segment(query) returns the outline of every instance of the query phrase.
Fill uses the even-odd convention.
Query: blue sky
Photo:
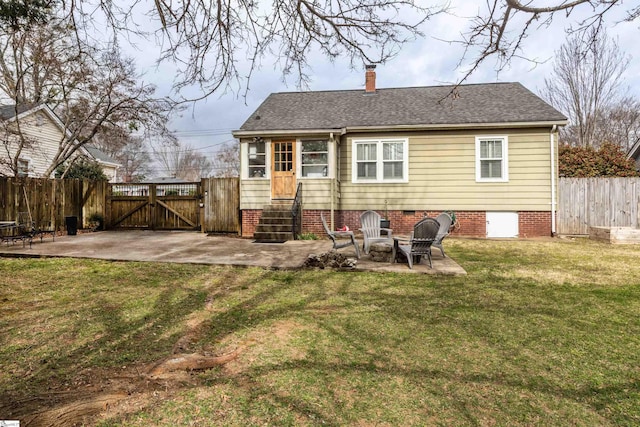
[[[465,0],[451,0],[452,14],[440,15],[427,22],[423,29],[425,37],[405,45],[395,58],[377,67],[377,88],[392,87],[425,86],[454,83],[460,79],[466,69],[465,64],[458,66],[463,53],[463,46],[456,43],[448,43],[444,40],[459,40],[469,24],[469,19],[478,12],[478,2]],[[243,98],[243,91],[215,94],[197,103],[172,120],[171,126],[183,144],[191,144],[207,156],[213,156],[222,143],[234,141],[230,131],[238,128],[271,92],[298,91],[295,78],[289,78],[284,82],[275,57],[264,57],[260,70],[254,74],[247,96]],[[468,79],[468,83],[507,81],[519,81],[532,91],[539,93],[550,74],[554,53],[566,38],[565,28],[585,16],[575,12],[568,20],[559,15],[549,27],[534,28],[524,43],[523,55],[538,62],[534,63],[523,59],[515,59],[508,67],[498,74],[495,70],[495,61],[490,59]],[[311,68],[307,71],[311,78],[307,90],[364,89],[364,67],[352,70],[346,60],[337,60],[331,64],[324,56],[312,53]],[[634,57],[638,50],[634,47],[640,34],[638,22],[622,22],[624,7],[608,16],[607,29],[610,36],[618,40],[619,45],[624,52],[631,56],[631,62],[624,79],[631,93],[640,97],[640,58]],[[144,56],[138,50],[135,54],[140,71],[144,73],[144,80],[156,84],[160,94],[169,94],[175,70],[169,65],[155,66],[154,62],[157,56],[145,48]],[[193,89],[186,94],[198,96],[197,90]]]

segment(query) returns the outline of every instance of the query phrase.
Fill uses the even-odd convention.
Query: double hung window
[[[248,144],[248,178],[260,178],[266,176],[266,153],[265,149],[266,145],[264,141],[256,141]]]
[[[502,137],[476,137],[476,181],[483,182],[504,182],[508,181],[508,149],[507,136]]]
[[[408,139],[377,139],[375,140],[357,140],[353,141],[353,170],[352,179],[354,183],[379,182],[408,182]]]
[[[329,160],[328,141],[326,140],[303,140],[301,143],[302,152],[301,156],[302,166],[302,176],[311,178],[318,177],[327,177],[328,175]]]

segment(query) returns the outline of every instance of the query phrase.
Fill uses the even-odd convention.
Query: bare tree
[[[603,142],[610,142],[619,146],[626,154],[640,139],[640,100],[634,97],[626,96],[603,112],[598,117],[596,133],[596,140]]]
[[[44,176],[48,176],[60,165],[73,158],[81,147],[89,143],[101,132],[116,128],[137,128],[147,132],[166,133],[167,116],[174,104],[170,99],[155,97],[155,87],[141,82],[137,76],[133,60],[122,56],[116,45],[103,48],[82,43],[64,22],[53,20],[45,25],[33,25],[29,29],[15,31],[9,28],[0,29],[0,100],[19,106],[32,106],[43,102],[49,105],[60,117],[67,132],[62,135],[57,150]],[[14,137],[13,157],[15,161],[22,150],[29,148],[25,140]]]
[[[604,29],[605,20],[612,10],[622,7],[623,0],[553,0],[539,6],[530,1],[524,2],[517,0],[486,0],[486,9],[482,10],[472,20],[468,31],[461,42],[466,46],[466,52],[459,64],[463,64],[467,56],[473,56],[470,66],[461,80],[465,80],[484,62],[490,58],[497,58],[496,70],[501,71],[516,57],[527,58],[524,46],[527,36],[535,30],[549,26],[556,19],[567,19],[582,12],[586,13],[586,17],[578,19],[575,23],[565,25],[567,33],[583,38],[589,43],[597,44],[600,32]],[[626,21],[634,21],[640,14],[640,6],[629,6],[626,10]]]
[[[423,6],[421,0],[277,0],[265,1],[227,0],[196,0],[181,2],[166,0],[85,0],[81,1],[60,1],[57,13],[62,16],[77,30],[79,39],[91,38],[96,27],[107,22],[115,40],[133,39],[137,36],[156,40],[161,47],[160,61],[169,61],[177,66],[175,89],[196,85],[201,88],[203,97],[221,89],[227,89],[233,84],[237,87],[247,87],[253,73],[267,54],[273,54],[278,58],[284,75],[294,74],[302,86],[306,81],[311,52],[318,50],[331,60],[339,57],[350,59],[352,66],[360,66],[364,63],[382,63],[397,54],[402,44],[422,35],[420,28],[424,22],[433,16],[444,11],[445,7],[439,5]],[[245,64],[248,59],[248,68],[238,68],[239,63]],[[146,21],[140,26],[140,17]]]
[[[213,170],[213,165],[206,157],[190,144],[183,145],[178,142],[169,143],[165,143],[153,147],[153,152],[156,159],[160,164],[162,171],[173,177],[191,181],[198,181],[202,178],[209,177]]]
[[[607,121],[607,117],[622,108],[620,92],[623,74],[629,63],[629,59],[619,48],[616,42],[607,37],[606,33],[602,32],[598,35],[592,34],[588,42],[576,36],[569,39],[557,52],[551,77],[545,80],[543,95],[549,102],[568,116],[570,124],[563,132],[563,140],[571,145],[596,147],[602,142],[611,141],[603,126]],[[628,100],[626,106],[633,106]]]
[[[96,26],[103,35],[105,21],[114,41],[135,40],[137,36],[154,40],[161,46],[159,61],[170,61],[177,66],[175,86],[176,90],[195,85],[202,89],[202,97],[231,86],[248,88],[251,77],[266,56],[271,54],[279,58],[284,76],[293,74],[301,87],[306,84],[311,52],[318,50],[331,60],[339,57],[348,58],[354,67],[367,63],[382,63],[393,57],[404,43],[422,35],[425,22],[435,15],[448,10],[448,0],[390,0],[270,0],[256,1],[234,0],[195,0],[184,2],[165,0],[87,0],[50,2],[46,0],[38,0],[44,4],[31,10],[36,14],[52,5],[56,16],[63,17],[68,26],[75,29],[78,40],[91,40],[96,34]],[[479,4],[479,11],[460,41],[468,48],[460,64],[470,57],[471,63],[462,81],[470,75],[488,58],[497,58],[497,70],[503,69],[515,57],[526,56],[524,45],[529,34],[555,20],[566,19],[586,11],[586,17],[566,26],[569,33],[593,29],[598,33],[612,10],[623,8],[629,21],[637,19],[640,14],[640,6],[624,4],[622,0],[550,0],[541,6],[519,0],[489,0]],[[30,15],[28,10],[18,14],[18,20]],[[247,69],[239,66],[247,61]],[[21,0],[7,0],[11,3]]]
[[[115,159],[120,163],[119,175],[121,182],[134,183],[144,181],[151,174],[152,159],[147,146],[144,142],[143,138],[132,136],[128,138],[129,142],[119,149],[116,153],[112,154]]]
[[[240,172],[240,148],[237,142],[225,144],[218,150],[215,156],[213,162],[214,177],[238,177]]]

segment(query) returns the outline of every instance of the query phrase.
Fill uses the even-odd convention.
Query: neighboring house
[[[25,137],[34,142],[31,147],[25,147],[22,151],[18,160],[19,176],[42,177],[54,158],[67,131],[64,125],[51,108],[44,104],[40,104],[32,108],[18,107],[18,116],[21,132]],[[77,151],[77,155],[84,156],[99,163],[111,182],[115,182],[117,169],[120,165],[114,160],[96,148],[86,146]],[[0,123],[11,125],[16,119],[16,110],[14,105],[0,106]],[[6,130],[3,125],[0,129],[0,139],[3,143],[3,150],[7,147],[11,156],[15,156],[16,146],[10,143],[8,145],[4,144],[17,136],[7,134]],[[9,174],[10,170],[4,165],[0,164],[3,174]],[[2,151],[0,156],[6,156],[6,151]]]
[[[627,158],[630,159],[634,160],[636,166],[636,170],[640,170],[640,141],[637,141],[631,148],[627,153]]]
[[[108,178],[109,182],[113,183],[117,182],[118,177],[117,174],[118,169],[121,165],[114,159],[108,155],[97,148],[92,146],[87,145],[83,147],[87,154],[89,158],[97,162],[101,167],[103,172]]]
[[[443,211],[454,211],[459,224],[458,235],[487,237],[548,236],[555,232],[555,217],[557,174],[557,128],[568,122],[563,115],[519,83],[501,83],[383,89],[376,89],[374,67],[367,67],[365,90],[272,93],[233,135],[241,141],[241,202],[243,236],[252,236],[264,211],[272,210],[274,204],[292,202],[298,185],[302,182],[303,231],[321,234],[320,212],[331,219],[334,228],[345,225],[357,230],[361,212],[371,209],[390,219],[394,235],[409,233],[415,223],[425,215],[434,216]]]

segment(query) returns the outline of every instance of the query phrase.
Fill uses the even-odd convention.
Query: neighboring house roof
[[[107,164],[115,166],[120,166],[120,164],[113,158],[97,148],[92,146],[86,145],[84,147],[91,157],[93,157],[96,161],[100,163]]]
[[[155,178],[141,182],[143,184],[175,184],[192,183],[192,181],[189,181],[182,179],[174,177],[157,177],[159,178]]]
[[[423,128],[467,127],[471,125],[487,125],[539,123],[565,125],[567,120],[565,116],[519,83],[490,83],[453,86],[439,86],[378,89],[373,93],[357,90],[272,93],[233,135],[240,136],[265,131],[308,130],[323,130],[340,129],[344,131],[389,128]]]
[[[16,109],[15,105],[0,105],[0,120],[5,120],[14,117],[16,114]],[[23,112],[27,111],[31,108],[23,104],[23,106],[18,106],[18,114],[22,114]]]
[[[631,147],[627,153],[627,158],[636,160],[640,159],[640,140],[639,140]]]

